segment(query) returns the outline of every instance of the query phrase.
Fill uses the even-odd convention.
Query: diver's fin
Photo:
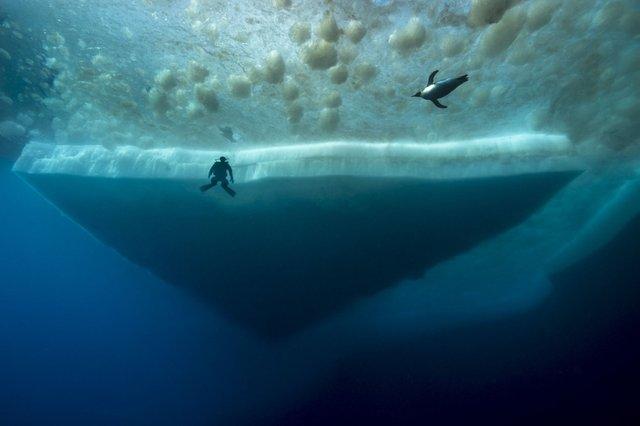
[[[436,74],[437,74],[439,70],[434,70],[430,75],[428,81],[428,85],[434,84],[433,83],[434,79]]]
[[[204,193],[205,192],[210,189],[215,185],[212,184],[208,184],[200,186],[200,191]]]
[[[432,99],[432,102],[439,108],[445,109],[448,107],[446,106],[441,104],[438,100],[434,99]]]

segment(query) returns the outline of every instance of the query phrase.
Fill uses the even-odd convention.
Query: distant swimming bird
[[[468,80],[468,74],[459,77],[442,80],[434,83],[434,78],[438,71],[439,70],[434,70],[429,77],[427,86],[422,90],[413,95],[413,97],[420,97],[426,100],[430,100],[439,108],[447,108],[447,106],[441,104],[438,99],[445,97],[462,84]]]
[[[221,135],[231,142],[236,142],[236,140],[234,137],[233,130],[232,128],[227,126],[223,127],[218,126],[219,129],[221,133]]]

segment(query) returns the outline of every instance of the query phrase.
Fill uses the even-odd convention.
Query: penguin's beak
[[[416,94],[412,95],[412,97],[419,97],[421,96],[421,92],[417,92]]]

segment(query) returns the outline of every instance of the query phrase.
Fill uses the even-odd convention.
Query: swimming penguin
[[[223,127],[218,126],[219,129],[221,133],[221,135],[231,142],[236,142],[232,128],[227,126]]]
[[[439,70],[434,70],[429,77],[427,86],[422,90],[413,95],[413,97],[420,97],[426,100],[430,100],[439,108],[447,108],[447,106],[441,104],[438,99],[445,97],[462,84],[468,80],[468,74],[459,77],[442,80],[434,83],[434,78],[438,71]]]

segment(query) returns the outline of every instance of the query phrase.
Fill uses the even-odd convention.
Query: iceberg
[[[164,279],[201,296],[230,318],[265,337],[286,337],[347,316],[375,328],[373,318],[395,318],[383,326],[405,330],[403,320],[435,325],[435,311],[450,319],[514,309],[537,301],[550,286],[546,275],[562,270],[608,242],[637,212],[638,104],[638,7],[631,1],[479,1],[439,0],[414,4],[390,1],[361,2],[257,1],[218,2],[214,0],[77,2],[28,0],[6,4],[6,34],[22,47],[5,52],[28,77],[18,93],[3,94],[3,105],[30,98],[34,121],[14,170],[76,222],[124,256]],[[450,108],[442,111],[411,98],[436,68],[442,77],[469,73],[470,81],[451,94]],[[197,191],[213,159],[228,156],[236,174],[238,197],[232,200],[215,191],[202,195]],[[234,144],[219,133],[226,126],[242,137]],[[481,283],[487,294],[481,298],[472,283]],[[18,121],[19,111],[13,111],[2,121]],[[603,115],[602,98],[610,106]]]
[[[426,144],[422,143],[398,141],[389,143],[358,141],[334,141],[240,149],[233,151],[198,150],[178,147],[147,149],[131,146],[104,147],[100,145],[65,145],[37,142],[32,142],[26,146],[13,168],[18,171],[31,173],[70,174],[85,176],[153,178],[203,178],[214,159],[225,154],[233,164],[235,177],[244,182],[270,177],[306,177],[335,175],[430,178],[434,179],[479,177],[511,174],[582,169],[586,164],[575,153],[574,147],[565,136],[548,134],[515,134],[506,136]]]
[[[289,145],[239,150],[230,155],[236,174],[238,196],[232,200],[224,194],[200,194],[198,187],[217,152],[178,149],[142,149],[134,147],[69,146],[38,143],[28,143],[13,169],[81,226],[137,264],[144,266],[164,280],[194,292],[234,320],[267,338],[283,337],[299,331],[397,283],[422,276],[429,267],[521,222],[576,176],[581,166],[566,138],[556,135],[516,135],[508,137],[429,144],[402,143],[326,142],[309,146]]]

